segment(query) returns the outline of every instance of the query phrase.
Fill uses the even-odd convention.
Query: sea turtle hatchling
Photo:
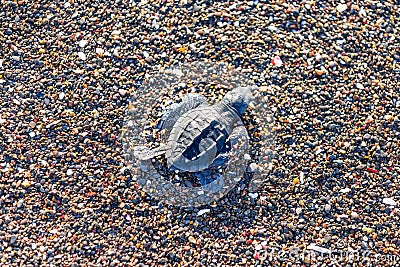
[[[167,162],[169,168],[181,171],[196,172],[201,171],[212,166],[218,166],[226,161],[226,155],[229,151],[233,142],[243,134],[243,131],[235,131],[237,124],[241,122],[240,116],[244,113],[252,99],[252,90],[247,87],[239,87],[227,93],[221,101],[211,106],[207,102],[206,98],[198,94],[188,94],[183,97],[182,102],[174,104],[169,109],[161,118],[156,128],[161,129],[168,129],[170,133],[166,144],[163,144],[159,147],[151,150],[146,147],[138,148],[136,155],[140,160],[147,160],[159,155],[165,154]]]

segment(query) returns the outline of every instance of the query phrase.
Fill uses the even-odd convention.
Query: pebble
[[[35,128],[36,124],[34,121],[31,122],[27,125],[31,128]]]
[[[78,52],[78,57],[82,60],[86,60],[87,58],[86,54],[83,52]]]
[[[397,204],[397,202],[392,198],[383,198],[382,202],[385,204],[393,206],[396,206]]]
[[[358,213],[353,211],[351,214],[351,217],[354,219],[359,218],[359,217]]]
[[[88,40],[81,40],[79,41],[79,45],[82,49],[83,48],[88,44]]]
[[[26,180],[25,180],[20,184],[25,187],[26,187],[30,186],[30,181]]]
[[[363,84],[359,83],[356,83],[356,88],[361,90],[365,89],[364,88]]]
[[[258,165],[257,164],[253,162],[254,163],[250,163],[249,165],[248,172],[256,172],[258,168]]]
[[[119,93],[121,96],[125,96],[127,92],[127,90],[123,89],[119,89]]]
[[[332,252],[328,249],[320,246],[318,246],[314,244],[311,244],[307,246],[307,250],[313,250],[321,253],[325,253],[329,254]]]
[[[198,211],[197,215],[200,216],[211,211],[210,209],[203,209],[199,211]]]
[[[302,213],[302,209],[303,208],[299,207],[298,208],[297,207],[295,211],[297,215],[300,215]]]
[[[64,99],[65,95],[65,94],[66,93],[63,92],[59,93],[59,99],[62,100]]]
[[[97,53],[95,54],[104,54],[105,50],[102,48],[98,48],[100,47],[96,48],[95,52]]]
[[[326,212],[330,212],[332,207],[330,204],[326,204],[324,208]]]
[[[197,242],[196,238],[192,237],[194,236],[189,236],[188,241],[193,244],[197,244]]]
[[[17,235],[11,235],[10,240],[10,245],[16,244],[15,243],[17,239]]]
[[[272,64],[278,67],[280,67],[284,64],[283,63],[280,57],[279,56],[275,56],[272,60]]]
[[[336,7],[339,12],[345,12],[343,11],[347,10],[347,4],[338,4],[337,7]]]
[[[250,193],[248,194],[252,199],[253,197],[253,199],[258,197],[258,193]]]

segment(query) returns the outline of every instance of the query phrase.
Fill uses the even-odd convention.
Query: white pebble
[[[121,31],[119,30],[115,30],[113,31],[112,31],[111,35],[117,35],[121,34]]]
[[[307,246],[308,251],[309,250],[313,250],[321,253],[325,253],[329,254],[331,251],[329,249],[315,245],[316,244],[311,244]]]
[[[331,209],[331,205],[330,204],[326,204],[324,209],[325,209],[326,212],[329,212]]]
[[[337,10],[340,12],[342,12],[346,10],[347,8],[347,4],[340,4],[337,6]]]
[[[159,27],[159,25],[156,19],[153,19],[152,22],[152,26],[156,29],[160,28]]]
[[[119,48],[115,48],[113,51],[113,55],[117,57],[119,56]]]
[[[385,204],[393,206],[396,206],[397,204],[397,202],[392,198],[383,198],[382,202]]]
[[[278,32],[278,28],[274,26],[268,26],[268,30],[276,32],[277,30]]]
[[[250,193],[248,194],[251,198],[255,199],[254,198],[258,197],[258,193],[256,192],[254,193]]]
[[[210,209],[203,209],[199,211],[197,215],[200,216],[206,213],[210,212]]]
[[[87,58],[85,53],[83,52],[78,52],[78,57],[82,60],[86,60],[86,58]]]
[[[73,170],[72,169],[68,169],[66,174],[69,176],[73,174]]]
[[[125,96],[127,92],[127,90],[123,89],[119,89],[119,93],[121,96]]]
[[[248,168],[249,173],[250,172],[254,172],[258,169],[258,165],[255,163],[251,163]]]
[[[296,213],[297,215],[301,214],[302,210],[302,208],[301,207],[297,207],[296,209]]]
[[[82,40],[79,42],[79,46],[82,48],[83,48],[88,44],[88,40]]]
[[[392,119],[393,117],[394,116],[388,114],[384,116],[385,120],[388,121]]]
[[[364,89],[364,88],[363,84],[359,83],[356,83],[357,90],[358,89]]]
[[[62,91],[59,95],[59,99],[61,100],[64,99],[65,95],[64,91],[63,93]]]
[[[359,14],[361,17],[365,17],[367,15],[365,10],[362,8],[361,9],[359,12]]]
[[[345,189],[341,189],[340,192],[343,193],[347,193],[351,191],[351,189],[349,188],[343,188]]]
[[[104,49],[100,48],[96,48],[95,52],[97,53],[95,54],[104,54]]]

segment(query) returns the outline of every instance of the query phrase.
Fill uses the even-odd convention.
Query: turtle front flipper
[[[236,146],[240,146],[243,144],[248,144],[249,140],[249,138],[247,130],[244,126],[238,126],[236,127],[235,127],[229,137],[229,141],[232,147]],[[248,148],[247,146],[246,148]]]
[[[171,130],[178,119],[184,114],[191,110],[196,108],[201,105],[208,103],[205,97],[198,94],[192,93],[186,95],[182,97],[182,102],[171,105],[169,109],[163,115],[159,121],[156,127],[158,129],[166,129]]]

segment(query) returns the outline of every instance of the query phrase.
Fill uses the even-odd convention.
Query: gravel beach
[[[400,1],[189,1],[80,1],[0,1],[0,266],[328,266],[399,266],[400,258],[400,153],[399,109],[400,104]],[[244,190],[205,207],[181,208],[162,204],[149,197],[136,183],[124,159],[123,145],[119,139],[130,97],[141,89],[149,75],[162,67],[199,60],[222,62],[251,74],[250,78],[265,96],[274,115],[275,144],[270,172],[256,193]],[[344,252],[354,256],[339,257]]]

